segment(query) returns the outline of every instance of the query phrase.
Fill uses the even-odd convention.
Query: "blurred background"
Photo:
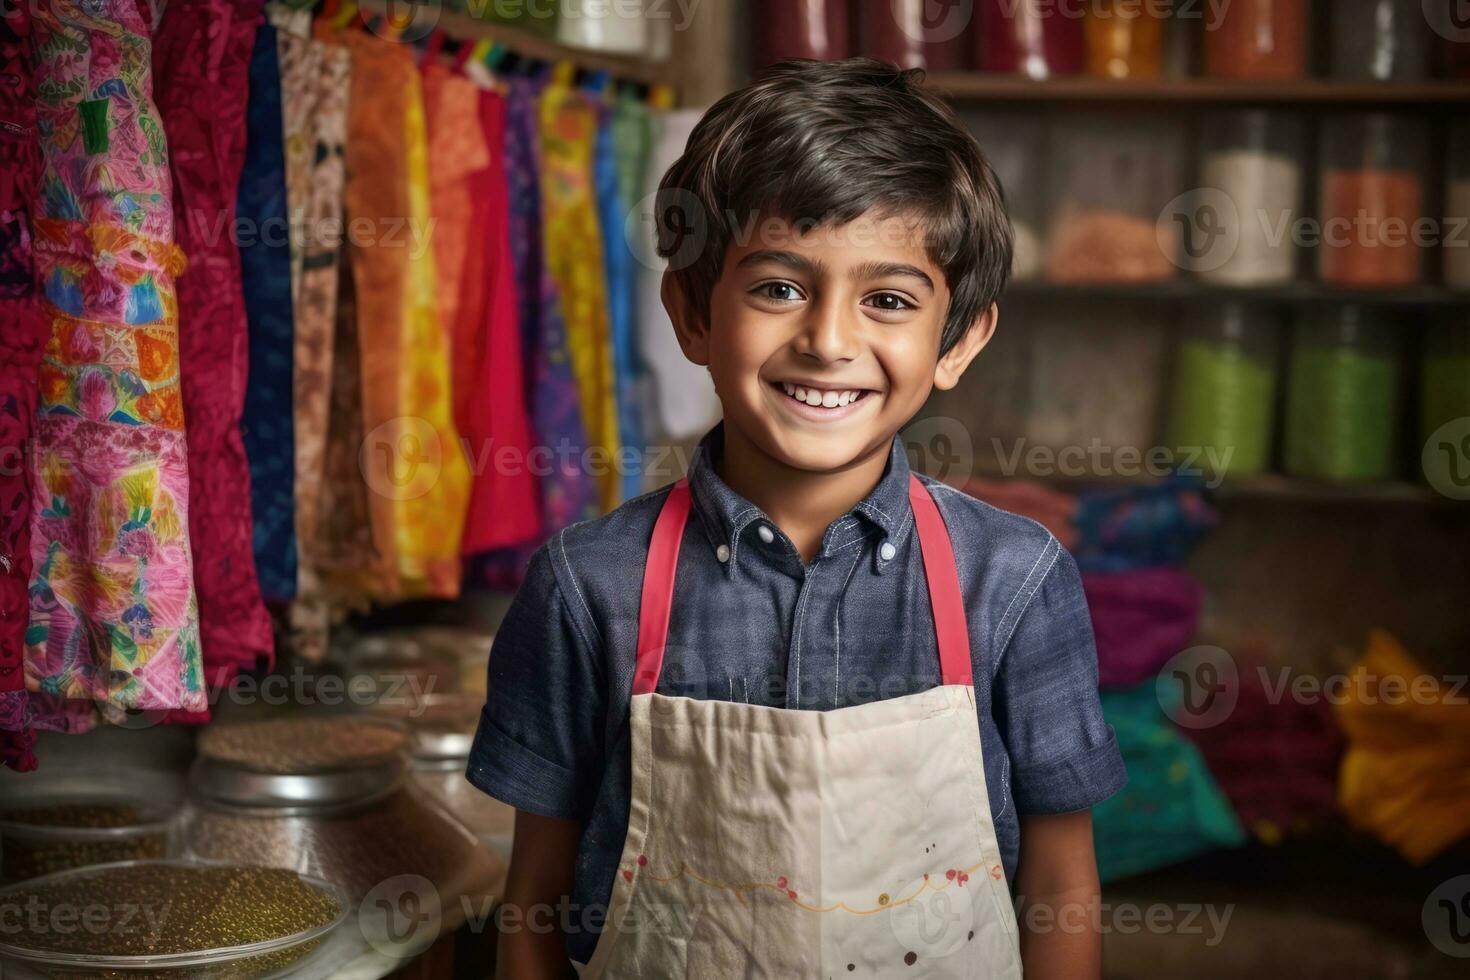
[[[268,644],[226,657],[204,642],[210,708],[181,715],[178,704],[130,704],[75,727],[36,723],[35,773],[0,772],[6,802],[131,805],[131,851],[106,850],[82,828],[34,829],[0,811],[0,876],[10,880],[117,856],[244,858],[253,853],[345,885],[351,903],[433,894],[440,912],[403,938],[342,942],[296,976],[486,976],[495,934],[472,914],[502,888],[511,816],[462,780],[494,633],[532,550],[561,527],[676,479],[719,410],[706,376],[682,361],[657,298],[651,193],[705,107],[775,60],[867,55],[922,69],[979,140],[1002,180],[1018,246],[996,338],[954,391],[937,394],[904,435],[914,465],[978,497],[1044,522],[1078,558],[1094,619],[1105,710],[1125,750],[1130,786],[1095,811],[1107,977],[1233,977],[1286,968],[1303,977],[1461,977],[1470,961],[1470,66],[1470,4],[1462,0],[857,0],[364,3],[271,4],[270,29],[350,50],[354,66],[394,62],[424,112],[427,183],[406,152],[393,176],[430,192],[406,217],[444,219],[424,241],[437,260],[435,384],[385,410],[371,395],[401,371],[380,278],[424,272],[379,241],[354,240],[315,263],[341,277],[326,336],[336,353],[325,402],[245,398],[250,478],[279,486],[280,443],[251,443],[256,423],[323,433],[327,464],[307,459],[275,498],[247,494]],[[203,740],[236,723],[369,718],[407,727],[405,758],[370,786],[316,786],[305,800],[262,792]],[[296,214],[289,169],[291,137],[346,152],[340,216],[402,217],[353,179],[354,150],[414,112],[365,74],[333,84],[356,100],[333,145],[321,80],[289,59],[247,85],[283,101],[285,211]],[[248,317],[252,392],[284,377],[261,353],[275,343],[258,304]],[[292,732],[257,730],[257,766],[290,772]],[[472,90],[500,97],[503,121],[466,144],[461,123],[478,110]],[[464,283],[510,277],[517,301],[499,309]],[[452,237],[457,212],[497,231],[478,246]],[[248,258],[263,245],[240,241],[246,269],[225,288],[260,297]],[[289,569],[265,515],[297,530]],[[302,495],[322,514],[302,529]],[[245,812],[252,835],[218,816]]]

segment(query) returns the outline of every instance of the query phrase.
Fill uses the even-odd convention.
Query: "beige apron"
[[[582,978],[833,978],[844,977],[1007,978],[1021,976],[1017,929],[989,807],[971,673],[970,648],[952,549],[937,506],[916,478],[909,489],[939,641],[943,683],[923,693],[829,711],[788,710],[740,703],[663,696],[655,692],[665,645],[678,549],[690,504],[688,486],[677,483],[659,514],[645,572],[631,710],[632,790],[629,827],[603,932],[590,963],[578,967]]]

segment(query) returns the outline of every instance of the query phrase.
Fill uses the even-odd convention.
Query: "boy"
[[[911,473],[897,434],[936,387],[950,389],[992,335],[1012,252],[1000,187],[975,141],[912,72],[860,60],[782,63],[709,109],[661,185],[660,252],[672,260],[662,293],[685,355],[711,372],[724,418],[702,441],[686,479],[561,533],[539,551],[497,637],[469,779],[519,810],[499,948],[501,978],[562,977],[569,957],[584,977],[1007,977],[1089,977],[1101,972],[1090,808],[1124,784],[1123,762],[1099,708],[1093,636],[1076,566],[1044,528]],[[1008,882],[1030,914],[1019,929]]]

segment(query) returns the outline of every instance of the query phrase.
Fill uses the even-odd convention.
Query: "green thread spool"
[[[1345,305],[1299,326],[1291,361],[1286,442],[1286,468],[1290,475],[1338,481],[1384,480],[1392,476],[1395,435],[1398,423],[1398,380],[1400,365],[1394,337],[1385,323],[1372,318],[1362,307]]]
[[[1198,320],[1182,338],[1176,352],[1169,427],[1169,444],[1183,457],[1195,458],[1209,477],[1255,475],[1266,469],[1270,455],[1277,376],[1276,360],[1279,326],[1268,310],[1239,303],[1228,303]]]

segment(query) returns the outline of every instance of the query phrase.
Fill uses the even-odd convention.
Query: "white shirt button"
[[[770,527],[765,525],[760,525],[758,528],[758,534],[762,542],[766,544],[771,544],[774,540],[774,534]]]
[[[727,545],[721,544],[716,548],[716,556],[719,562],[724,563],[728,562],[730,555],[730,550]]]
[[[879,548],[879,555],[882,560],[887,561],[893,559],[896,554],[896,547],[890,542],[885,541]]]

